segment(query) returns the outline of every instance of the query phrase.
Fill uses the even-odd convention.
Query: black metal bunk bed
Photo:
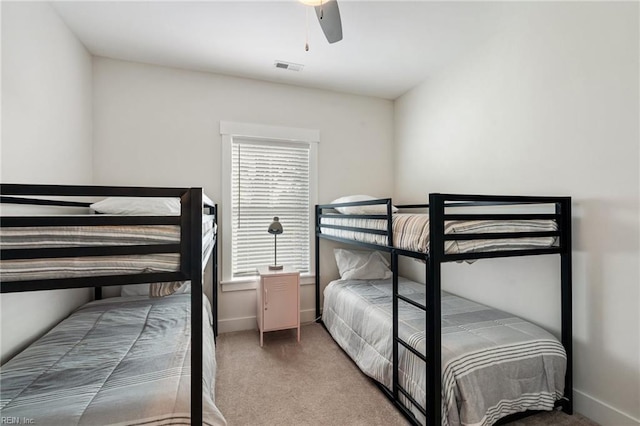
[[[179,253],[179,268],[174,272],[161,272],[11,281],[0,281],[0,293],[95,287],[95,299],[102,299],[102,287],[135,284],[189,280],[191,284],[191,397],[190,404],[192,425],[202,425],[202,381],[194,378],[202,378],[203,344],[203,244],[202,223],[203,215],[213,215],[213,224],[217,224],[217,205],[203,201],[203,188],[183,188],[57,185],[1,184],[0,189],[0,203],[39,206],[50,208],[60,207],[88,209],[92,203],[68,200],[80,197],[155,197],[180,198],[180,216],[127,216],[92,214],[72,215],[1,216],[0,227],[110,226],[143,225],[176,225],[180,227],[180,243],[174,244],[120,245],[81,247],[1,249],[0,256],[3,260],[38,259],[57,259],[93,256],[142,255],[161,253]],[[217,335],[217,246],[214,231],[212,251],[212,307],[214,336]],[[45,199],[37,197],[54,197]]]
[[[402,403],[401,396],[420,411],[425,417],[427,426],[440,425],[442,421],[441,404],[442,375],[441,366],[441,268],[443,263],[493,258],[560,254],[561,343],[566,353],[566,374],[564,378],[564,396],[554,404],[568,414],[573,414],[572,341],[572,290],[571,197],[511,196],[469,195],[431,193],[428,204],[397,205],[398,209],[428,209],[429,220],[428,229],[430,235],[426,252],[418,252],[395,247],[392,220],[394,207],[391,199],[383,199],[334,204],[316,205],[315,220],[316,237],[315,242],[316,312],[317,321],[321,322],[320,297],[320,238],[389,253],[392,273],[392,309],[393,323],[392,334],[393,371],[392,390],[377,382],[378,386],[411,423],[420,424],[409,408]],[[557,230],[540,232],[514,232],[459,234],[445,233],[445,223],[449,221],[472,221],[477,220],[499,221],[504,220],[551,220],[557,222]],[[549,247],[463,253],[447,253],[444,246],[448,242],[479,240],[499,240],[523,237],[554,237],[557,243]],[[398,358],[399,344],[426,363],[426,406],[422,407],[399,385],[398,374],[399,363]],[[398,256],[405,256],[425,262],[426,302],[423,306],[398,292]],[[398,304],[400,300],[425,312],[426,354],[422,354],[398,337]],[[526,206],[524,209],[542,205],[554,206],[554,213],[481,213],[476,209],[494,206]],[[386,229],[375,229],[321,222],[326,218],[334,219],[338,217],[353,219],[374,219],[386,221]],[[333,211],[337,208],[357,206],[384,206],[387,214],[327,214],[325,210]],[[327,229],[382,236],[385,242],[369,242],[323,233],[323,228]],[[463,208],[466,213],[447,213],[449,208]]]

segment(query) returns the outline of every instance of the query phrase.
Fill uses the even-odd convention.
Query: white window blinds
[[[309,271],[310,223],[310,150],[308,144],[297,143],[293,144],[245,140],[234,138],[232,145],[232,273],[234,278],[255,275],[259,266],[274,264],[274,236],[266,232],[275,215],[279,218],[283,228],[283,233],[277,236],[277,263],[291,266],[303,273]]]

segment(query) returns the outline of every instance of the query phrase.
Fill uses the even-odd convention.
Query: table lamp
[[[274,217],[273,222],[269,225],[268,232],[274,235],[274,264],[269,266],[269,270],[282,270],[284,265],[277,265],[277,235],[283,233],[283,229],[281,224],[279,221],[279,217]]]

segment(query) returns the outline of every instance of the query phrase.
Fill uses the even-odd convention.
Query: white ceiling
[[[328,44],[321,30],[313,9],[294,0],[282,1],[237,1],[89,1],[53,2],[54,8],[92,54],[112,58],[251,78],[276,82],[393,99],[425,80],[428,75],[476,46],[495,32],[506,15],[514,11],[504,2],[351,1],[338,0],[342,19],[344,39],[334,44]],[[276,60],[304,64],[304,69],[299,72],[277,69],[273,66]],[[309,14],[309,51],[305,51],[307,10]]]

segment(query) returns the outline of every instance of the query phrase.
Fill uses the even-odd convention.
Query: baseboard
[[[253,330],[257,329],[257,322],[255,316],[249,316],[251,317],[246,317],[226,319],[218,319],[218,333],[226,333],[247,330]],[[315,309],[308,309],[306,310],[301,310],[300,315],[301,323],[307,323],[315,321]]]
[[[301,324],[302,323],[307,323],[314,322],[316,318],[315,317],[315,309],[310,309],[306,310],[301,310],[300,315]]]
[[[574,407],[575,411],[581,414],[599,424],[605,426],[640,426],[640,420],[633,417],[581,391],[574,389]]]
[[[257,324],[255,315],[250,317],[246,317],[226,319],[218,319],[218,334],[240,331],[247,330],[253,330],[257,329]]]

